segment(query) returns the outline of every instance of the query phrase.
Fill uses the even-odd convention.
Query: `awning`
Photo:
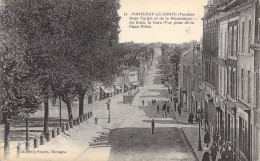
[[[205,97],[206,102],[212,102],[213,100],[213,99],[210,94],[206,92]]]
[[[139,82],[135,82],[131,83],[133,86],[136,86],[140,84]]]
[[[227,101],[222,102],[229,107],[231,108],[235,108],[235,106],[231,101],[227,100]]]
[[[205,89],[203,85],[199,84],[199,89],[202,91],[206,90]]]
[[[183,92],[187,92],[187,89],[185,88],[181,88],[182,93]]]
[[[192,96],[194,101],[195,100],[199,102],[201,101],[201,94],[196,92],[192,91]]]
[[[121,87],[119,86],[114,86],[117,90],[121,90]]]
[[[125,84],[125,87],[126,85],[129,89],[131,87],[130,84]]]
[[[103,93],[110,93],[110,89],[109,91],[108,87],[104,86],[99,87],[105,92]]]
[[[114,88],[112,87],[108,87],[109,93],[113,93],[114,92]]]
[[[240,108],[246,112],[248,112],[252,109],[251,108],[244,104],[239,102],[235,102],[234,105]]]

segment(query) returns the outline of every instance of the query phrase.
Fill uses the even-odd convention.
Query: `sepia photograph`
[[[260,161],[260,0],[0,0],[0,161]]]

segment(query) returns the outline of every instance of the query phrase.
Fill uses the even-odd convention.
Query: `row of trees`
[[[92,86],[94,82],[102,82],[107,85],[113,83],[113,77],[116,73],[121,60],[120,47],[118,43],[119,25],[120,18],[117,12],[120,6],[118,0],[31,0],[10,0],[2,2],[0,11],[1,59],[1,107],[4,114],[4,121],[7,132],[4,137],[8,139],[9,124],[14,120],[27,118],[32,113],[36,112],[44,101],[44,133],[48,132],[48,101],[50,97],[59,97],[67,106],[69,120],[73,120],[71,105],[71,101],[78,96],[79,104],[79,116],[83,115],[84,98],[85,94]],[[5,150],[8,151],[9,144],[7,139],[5,145]]]
[[[193,46],[196,42],[197,41],[192,41],[190,42],[178,44],[163,44],[161,45],[162,55],[165,57],[169,57],[169,61],[168,58],[166,61],[168,61],[172,64],[173,72],[174,73],[169,73],[165,71],[168,74],[174,77],[175,86],[177,87],[178,85],[178,73],[180,61],[181,55],[181,53],[191,48],[193,48]],[[168,69],[168,66],[167,67]]]

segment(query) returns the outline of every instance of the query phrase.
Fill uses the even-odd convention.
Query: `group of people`
[[[211,146],[209,146],[210,142],[210,135],[208,131],[207,131],[204,136],[204,140],[205,146],[203,150],[204,152],[202,161],[210,161],[210,157],[212,161],[216,161],[217,157],[218,151],[220,151],[220,159],[219,157],[218,161],[234,161],[234,154],[232,148],[232,146],[231,142],[226,143],[222,144],[221,143],[221,137],[219,140],[216,133],[213,138],[213,142]],[[220,147],[217,145],[221,145]]]
[[[170,111],[170,108],[168,104],[166,103],[164,103],[162,107],[163,118],[167,118],[167,113],[171,112]],[[157,105],[157,112],[158,114],[160,110],[160,106],[158,103]]]
[[[156,105],[156,98],[155,101],[153,98],[152,101],[152,105]]]

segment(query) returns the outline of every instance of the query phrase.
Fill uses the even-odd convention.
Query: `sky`
[[[119,42],[126,42],[147,43],[155,42],[172,43],[179,43],[188,42],[192,40],[200,40],[202,36],[202,18],[204,14],[203,6],[207,5],[207,0],[120,0],[121,7],[118,12],[121,18],[120,23],[120,29]],[[194,24],[180,24],[174,25],[172,24],[168,25],[164,24],[158,25],[152,24],[152,28],[130,28],[129,25],[130,17],[140,18],[140,16],[134,16],[130,14],[137,12],[162,13],[190,13],[194,14],[193,18]],[[153,17],[152,23],[156,16],[145,16],[148,17]],[[157,16],[160,17],[164,17],[165,19],[165,16]],[[123,14],[127,12],[127,15]],[[171,18],[170,16],[167,16],[166,17]]]

